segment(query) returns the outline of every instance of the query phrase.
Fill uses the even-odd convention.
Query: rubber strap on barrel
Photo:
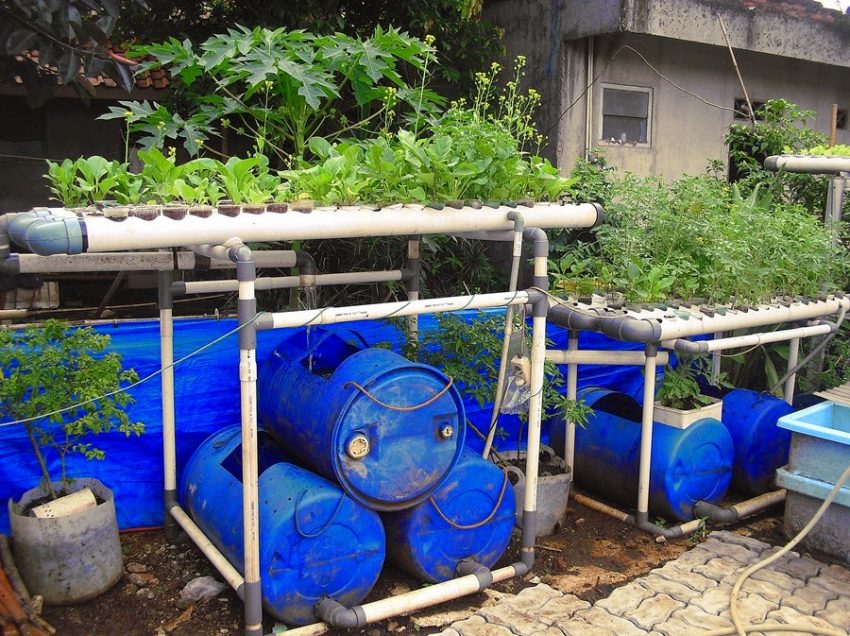
[[[476,529],[485,525],[491,521],[499,510],[504,498],[509,480],[507,471],[505,469],[504,474],[504,478],[501,490],[496,503],[493,509],[485,519],[471,524],[460,524],[449,519],[440,508],[433,496],[429,497],[429,501],[442,519],[452,527],[461,530],[469,530]]]
[[[384,402],[377,398],[361,385],[353,381],[346,382],[344,387],[351,386],[358,390],[371,400],[380,406],[389,410],[401,412],[410,412],[415,411],[430,405],[447,393],[453,384],[453,379],[449,376],[449,380],[445,387],[424,402],[417,405],[404,407],[391,405]]]
[[[341,508],[346,495],[341,492],[338,502],[334,511],[326,523],[323,524],[317,531],[308,533],[302,530],[299,523],[298,511],[305,494],[308,492],[305,488],[301,493],[296,501],[293,519],[296,531],[304,538],[314,538],[320,535],[333,523]]]

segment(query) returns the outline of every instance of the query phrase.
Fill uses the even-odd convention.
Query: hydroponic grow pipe
[[[772,171],[783,170],[787,172],[829,175],[835,175],[850,172],[850,158],[846,157],[828,156],[794,155],[774,155],[766,158],[764,162],[765,168]]]
[[[243,214],[233,217],[214,213],[206,219],[190,215],[178,221],[161,215],[149,220],[134,217],[118,220],[104,216],[79,216],[63,208],[41,209],[15,215],[8,223],[8,234],[15,243],[41,255],[121,251],[206,244],[221,245],[238,236],[243,242],[260,241],[281,241],[431,234],[449,234],[454,232],[511,230],[514,224],[505,216],[514,208],[507,206],[478,209],[472,207],[435,209],[421,205],[392,205],[377,211],[363,207],[317,208],[310,212]],[[601,220],[603,212],[598,204],[566,204],[544,203],[522,208],[527,225],[542,228],[592,227]]]

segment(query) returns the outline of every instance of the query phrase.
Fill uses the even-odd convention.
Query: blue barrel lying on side
[[[315,621],[313,607],[320,598],[328,596],[346,606],[357,604],[368,594],[379,576],[385,557],[385,534],[378,514],[354,502],[335,484],[302,468],[280,460],[282,456],[271,437],[259,431],[259,520],[261,584],[264,607],[269,613],[286,623],[301,626]],[[197,524],[237,570],[244,574],[241,443],[241,428],[234,425],[216,433],[201,444],[189,460],[181,481],[180,494],[186,508]]]
[[[732,481],[732,486],[745,494],[758,495],[773,489],[777,469],[787,464],[792,433],[777,426],[778,419],[792,412],[792,406],[771,395],[746,389],[736,389],[723,396],[722,421],[731,435],[735,448],[735,456]]]
[[[650,480],[649,506],[651,513],[684,521],[693,519],[693,505],[700,500],[715,504],[723,498],[731,481],[734,449],[731,437],[720,421],[705,417],[682,430],[654,422]],[[636,504],[638,487],[641,428],[641,407],[634,399],[624,394],[597,388],[589,388],[580,392],[578,397],[594,410],[585,427],[577,427],[574,472],[576,483],[610,500],[632,507]],[[552,429],[552,445],[561,456],[564,451],[565,424],[561,419]]]
[[[300,464],[336,482],[355,500],[375,510],[398,510],[418,504],[436,489],[457,461],[463,449],[466,428],[463,401],[449,378],[433,367],[412,362],[388,350],[368,347],[357,333],[344,329],[315,328],[297,333],[282,341],[259,371],[258,398],[260,422],[270,432],[286,442],[286,450]]]
[[[404,511],[381,514],[387,536],[387,558],[393,565],[425,581],[440,582],[456,577],[459,563],[470,559],[489,568],[493,566],[503,554],[510,540],[515,516],[514,492],[506,473],[476,453],[466,450],[445,481],[428,500]]]

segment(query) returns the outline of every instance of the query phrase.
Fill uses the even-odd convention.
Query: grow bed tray
[[[792,431],[792,437],[788,469],[796,473],[832,484],[836,482],[845,468],[850,464],[850,406],[843,405],[828,401],[781,417],[778,421],[779,427]]]

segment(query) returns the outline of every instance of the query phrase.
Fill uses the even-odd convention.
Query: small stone
[[[31,601],[31,606],[36,615],[40,615],[42,614],[44,603],[44,599],[42,595],[37,594],[32,596]]]
[[[371,629],[367,632],[367,636],[381,636],[381,631],[378,629]]]
[[[275,623],[275,624],[272,629],[272,634],[279,634],[283,633],[287,631],[287,626],[281,623]]]
[[[136,562],[129,562],[126,566],[126,570],[131,573],[143,573],[148,572],[148,567],[143,564]]]
[[[390,621],[387,625],[388,632],[389,631],[396,631],[399,625],[396,621]]]
[[[130,594],[136,594],[139,589],[137,585],[130,583],[125,588],[125,593]]]
[[[574,523],[575,526],[578,526],[585,523],[586,522],[585,518],[581,517],[579,518],[577,518]]]
[[[147,580],[141,575],[136,573],[128,574],[128,579],[129,583],[133,584],[139,587],[143,587],[147,584]]]
[[[528,581],[532,584],[539,584],[541,581],[539,577],[540,576],[534,576]]]
[[[202,576],[189,581],[181,591],[180,596],[177,603],[178,607],[185,608],[194,603],[201,600],[213,598],[217,596],[227,587],[222,583],[209,576]]]
[[[396,583],[390,590],[390,596],[395,596],[406,593],[410,592],[411,588],[407,585],[403,583]]]

